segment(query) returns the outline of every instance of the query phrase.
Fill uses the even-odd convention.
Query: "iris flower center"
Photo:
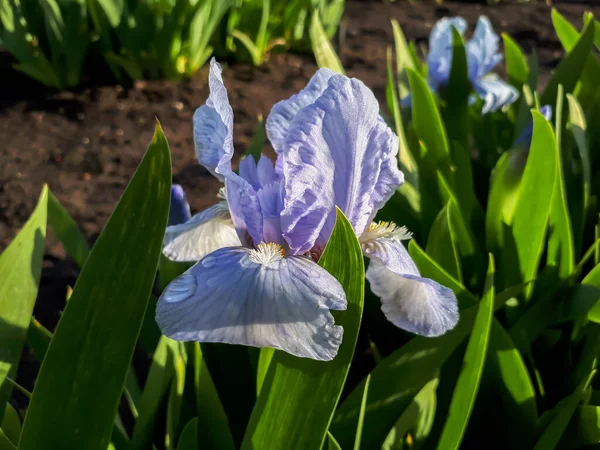
[[[249,256],[250,260],[255,263],[263,265],[267,265],[278,261],[282,259],[285,255],[285,251],[279,244],[275,243],[270,243],[263,242],[258,244],[257,248],[250,251]]]

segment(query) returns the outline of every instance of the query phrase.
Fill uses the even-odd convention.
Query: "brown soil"
[[[206,70],[202,70],[189,82],[138,82],[128,89],[121,86],[88,86],[74,92],[54,92],[40,88],[9,69],[4,57],[3,82],[0,88],[0,193],[0,248],[4,248],[15,235],[33,209],[43,183],[47,183],[73,216],[86,235],[91,238],[100,231],[117,202],[152,136],[154,116],[160,120],[168,138],[173,156],[173,181],[184,185],[194,211],[214,203],[219,184],[194,159],[191,118],[195,109],[204,103],[207,95]],[[543,4],[502,5],[490,7],[465,3],[445,3],[442,7],[419,1],[414,4],[399,1],[395,3],[348,1],[344,22],[346,31],[340,53],[348,74],[359,78],[372,88],[384,105],[385,67],[386,46],[392,44],[390,17],[398,20],[407,37],[425,44],[433,23],[444,15],[462,15],[473,25],[480,14],[487,14],[498,32],[505,32],[514,37],[528,53],[536,47],[542,67],[542,80],[546,78],[564,53],[551,27],[550,8]],[[224,74],[235,116],[235,145],[240,154],[249,143],[259,114],[266,116],[274,103],[298,91],[315,71],[316,66],[310,55],[273,55],[266,67],[258,68],[239,64],[226,67]],[[592,9],[600,16],[600,6],[587,6],[580,4],[561,4],[557,7],[573,22],[580,22],[584,10]],[[48,242],[50,253],[63,256],[56,241],[52,236]]]
[[[154,116],[160,120],[170,143],[173,163],[173,181],[184,186],[193,210],[198,211],[214,203],[219,183],[196,162],[193,146],[191,119],[194,111],[207,98],[206,67],[188,82],[139,82],[127,88],[90,81],[81,89],[71,92],[55,92],[42,88],[11,70],[8,55],[0,55],[0,69],[3,81],[0,85],[0,238],[0,250],[5,248],[31,213],[43,184],[47,184],[72,215],[90,241],[99,233],[119,199],[152,137]],[[408,38],[425,44],[432,26],[442,16],[462,15],[473,27],[481,13],[490,18],[497,32],[506,32],[517,40],[529,54],[535,47],[540,59],[542,84],[563,55],[562,48],[553,31],[549,7],[543,3],[489,6],[476,4],[447,2],[440,6],[423,1],[412,4],[401,0],[391,3],[348,0],[342,28],[345,32],[340,40],[341,60],[349,75],[360,78],[372,88],[383,105],[386,68],[386,47],[393,44],[390,19],[396,17]],[[303,87],[317,68],[310,55],[274,54],[265,67],[255,68],[245,64],[233,64],[225,67],[224,76],[235,115],[235,145],[238,155],[242,153],[251,140],[258,115],[266,116],[274,103],[291,95]],[[64,253],[56,238],[50,232],[36,315],[50,329],[56,325],[64,301],[66,285],[73,285],[78,272],[73,264],[64,258]],[[558,5],[558,9],[571,21],[580,25],[584,10],[592,10],[599,18],[600,7],[571,2]]]

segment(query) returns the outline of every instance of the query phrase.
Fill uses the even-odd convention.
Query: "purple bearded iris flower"
[[[233,142],[233,114],[221,76],[221,66],[212,60],[209,78],[210,94],[206,104],[194,114],[194,136],[198,161],[225,184],[226,200],[193,217],[187,223],[167,229],[164,252],[169,258],[179,261],[200,261],[167,287],[158,301],[156,319],[163,333],[172,339],[184,341],[217,342],[276,348],[297,356],[321,360],[333,360],[342,341],[343,329],[335,324],[330,310],[344,310],[348,306],[344,290],[337,280],[317,264],[334,227],[337,206],[345,213],[360,240],[364,254],[372,260],[366,274],[374,293],[381,297],[383,310],[387,318],[397,326],[425,336],[437,336],[454,327],[458,320],[457,300],[451,290],[421,276],[402,243],[411,236],[404,228],[373,222],[375,215],[403,182],[403,177],[397,166],[398,139],[379,116],[379,107],[373,94],[363,83],[321,68],[301,92],[274,106],[267,120],[267,134],[277,154],[276,166],[263,155],[257,164],[251,156],[240,161],[239,175],[232,170]]]
[[[473,36],[465,45],[468,69],[468,78],[476,94],[484,100],[483,114],[500,109],[504,106],[512,103],[518,98],[519,94],[515,88],[501,80],[490,71],[504,58],[498,50],[500,37],[494,32],[488,17],[480,16]],[[448,84],[452,65],[453,47],[452,27],[456,28],[462,36],[467,28],[466,20],[461,17],[453,17],[440,19],[432,29],[429,40],[429,52],[427,56],[428,84],[433,91],[438,92]],[[403,99],[403,104],[408,106],[410,102],[410,97]]]

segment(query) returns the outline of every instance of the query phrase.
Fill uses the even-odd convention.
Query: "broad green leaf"
[[[1,428],[0,429],[0,450],[16,450],[16,448],[14,444],[10,441]]]
[[[600,290],[600,264],[598,264],[590,271],[582,281],[582,285],[595,288]],[[598,323],[600,323],[600,302],[596,301],[594,303],[594,299],[600,300],[600,295],[597,296],[593,294],[598,294],[598,292],[592,292],[592,301],[594,305],[589,311],[586,316],[588,320]]]
[[[257,395],[260,395],[260,390],[265,379],[271,362],[275,352],[275,349],[269,348],[264,348],[260,350],[258,366],[257,371]]]
[[[417,135],[424,143],[426,153],[421,155],[421,159],[430,161],[444,176],[448,180],[452,179],[450,171],[450,151],[448,141],[441,117],[434,96],[423,77],[415,71],[407,68],[408,78],[409,78],[412,95],[412,115],[413,125]]]
[[[62,242],[68,255],[74,260],[79,267],[82,267],[89,253],[89,248],[86,239],[73,219],[68,212],[50,190],[48,200],[48,223],[54,232]]]
[[[587,60],[581,74],[577,87],[575,91],[582,104],[587,112],[594,109],[596,104],[596,97],[599,87],[597,81],[600,77],[600,61],[597,56],[596,52],[590,51],[587,56]],[[580,36],[578,30],[561,15],[557,10],[553,9],[552,14],[552,19],[556,33],[566,51],[571,52],[577,43]],[[589,21],[585,17],[584,22]],[[589,24],[593,23],[592,19]]]
[[[327,270],[340,281],[347,295],[348,307],[347,311],[336,314],[336,323],[344,327],[344,338],[337,355],[333,361],[323,362],[296,358],[284,352],[276,351],[271,363],[250,421],[242,447],[243,449],[258,448],[314,449],[321,448],[338,401],[352,360],[362,314],[364,287],[364,270],[362,253],[353,229],[342,213],[338,209],[336,225],[319,264]],[[310,410],[312,414],[297,414],[304,410]],[[364,442],[371,442],[364,436]]]
[[[174,378],[172,382],[167,402],[166,419],[166,425],[165,446],[167,450],[173,450],[177,439],[177,435],[185,384],[187,358],[187,354],[184,343],[178,341],[178,351],[175,356],[174,367]]]
[[[483,378],[491,380],[493,392],[503,401],[508,426],[515,435],[521,437],[528,436],[537,422],[537,409],[533,384],[521,355],[516,348],[509,335],[500,323],[494,319],[492,323],[488,352]]]
[[[192,344],[193,346],[194,368],[194,383],[196,394],[197,410],[198,414],[197,431],[198,440],[197,444],[199,449],[226,450],[235,450],[234,440],[229,426],[227,418],[214,384],[203,357],[200,344],[196,342]]]
[[[138,409],[139,415],[136,421],[130,445],[130,450],[141,450],[147,448],[151,443],[154,430],[155,421],[160,412],[159,409],[166,394],[174,378],[177,361],[180,355],[181,350],[180,343],[170,339],[165,336],[161,336],[158,345],[154,354],[146,382],[143,390]]]
[[[195,417],[188,422],[183,429],[178,443],[177,450],[199,450],[200,448],[198,445],[198,419],[199,418]]]
[[[411,404],[424,385],[436,376],[440,368],[458,346],[468,335],[472,328],[478,306],[461,311],[461,316],[457,327],[443,336],[435,338],[416,337],[384,359],[370,372],[371,380],[362,437],[363,442],[369,442],[369,448],[379,448],[396,421]],[[363,380],[345,400],[337,410],[330,430],[343,448],[351,448],[355,438],[354,433],[359,414],[365,380]]]
[[[101,7],[105,14],[111,27],[116,28],[119,24],[122,19],[122,17],[124,6],[124,0],[97,0],[98,5]]]
[[[586,135],[587,131],[587,122],[581,106],[575,97],[571,94],[567,94],[567,98],[569,106],[569,117],[566,126],[572,135],[578,150],[581,170],[581,198],[578,198],[577,205],[580,205],[580,210],[573,207],[572,218],[576,249],[581,248],[582,244],[585,221],[590,203],[591,189],[591,167],[588,142]]]
[[[560,63],[553,74],[540,99],[540,105],[550,104],[555,108],[559,83],[562,84],[566,93],[571,93],[575,87],[581,75],[593,45],[594,33],[594,21],[588,21],[576,44],[572,49]]]
[[[6,377],[14,378],[26,337],[37,294],[42,267],[46,230],[48,190],[44,185],[36,207],[29,219],[16,237],[0,256],[0,314],[0,377],[0,418],[4,415],[5,404],[10,396],[11,388],[5,381]]]
[[[342,65],[336,53],[323,28],[318,14],[313,14],[311,21],[309,34],[312,48],[317,63],[320,68],[328,68],[336,72],[343,74],[344,70]]]
[[[87,449],[106,450],[110,439],[115,415],[155,277],[169,210],[171,170],[169,148],[161,128],[157,125],[154,137],[146,154],[90,254],[55,333],[42,365],[25,421],[19,449],[60,448]]]
[[[592,372],[589,376],[584,379],[571,395],[560,402],[555,409],[555,415],[541,435],[535,445],[534,450],[553,450],[559,442],[561,437],[567,426],[577,407],[582,400],[590,384],[595,372]]]
[[[566,189],[565,174],[565,164],[568,162],[562,148],[563,106],[564,96],[562,86],[559,84],[557,105],[555,113],[556,123],[556,139],[555,143],[556,155],[556,175],[549,217],[549,230],[548,243],[547,264],[558,268],[558,274],[561,279],[568,277],[573,272],[575,263],[574,240]]]
[[[457,279],[462,285],[462,270],[460,256],[456,243],[453,239],[450,228],[449,209],[449,203],[440,211],[430,230],[428,237],[426,251],[439,265],[453,277]]]
[[[402,31],[396,19],[391,19],[391,23],[394,37],[394,45],[396,56],[396,69],[398,90],[400,98],[403,98],[410,94],[410,89],[406,69],[418,70],[417,62],[413,59],[413,55]]]
[[[337,442],[334,436],[328,431],[327,434],[327,440],[326,447],[327,445],[327,450],[342,450],[338,443]]]
[[[506,69],[509,82],[515,87],[520,90],[524,84],[528,84],[529,74],[529,68],[523,52],[517,43],[506,33],[502,33],[502,37],[504,45],[506,64]]]
[[[467,346],[462,369],[455,387],[449,410],[448,418],[446,422],[440,439],[437,448],[441,450],[452,449],[458,449],[468,424],[471,413],[478,391],[485,363],[490,332],[493,315],[494,299],[494,265],[493,258],[490,254],[485,290],[483,297],[479,305],[472,332]]]
[[[561,42],[563,46],[567,51],[571,51],[575,45],[579,37],[579,33],[575,27],[570,23],[554,8],[553,8],[551,13],[552,23],[557,36]]]
[[[600,406],[592,405],[582,405],[577,408],[562,438],[558,448],[565,448],[576,449],[585,446],[590,446],[600,444]]]
[[[528,158],[528,149],[522,148],[516,148],[504,152],[498,160],[492,174],[486,212],[485,225],[486,247],[495,254],[498,262],[498,274],[503,275],[502,265],[503,261],[499,257],[502,251],[510,240],[509,226],[512,222],[518,198],[520,185]],[[503,276],[496,276],[499,282],[500,287],[503,283]]]
[[[18,443],[19,441],[21,430],[21,423],[19,415],[9,402],[6,407],[4,415],[0,424],[0,427],[4,432],[7,438],[13,443]]]
[[[367,402],[370,380],[370,375],[368,375],[365,381],[361,406],[359,413],[358,421],[356,429],[356,435],[354,443],[354,450],[360,450],[361,446],[362,431],[364,423],[365,411]]]
[[[534,124],[532,142],[520,186],[511,227],[513,242],[505,242],[505,248],[501,250],[503,270],[506,275],[509,270],[516,278],[507,277],[508,281],[507,285],[511,285],[532,280],[535,276],[544,247],[547,224],[550,211],[552,195],[557,174],[557,165],[556,144],[551,126],[545,118],[537,111],[532,111]],[[514,244],[514,255],[509,249]],[[528,286],[527,291],[531,292],[532,288]],[[515,272],[518,267],[519,273]]]
[[[423,387],[415,396],[411,404],[407,407],[388,434],[381,447],[382,450],[402,450],[408,433],[413,431],[419,424],[421,418],[435,416],[436,401],[436,391],[439,384],[439,377],[437,375],[428,382]],[[415,432],[415,441],[417,436]],[[433,415],[431,411],[433,408]]]

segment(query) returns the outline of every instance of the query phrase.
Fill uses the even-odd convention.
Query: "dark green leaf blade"
[[[105,450],[110,440],[115,415],[154,280],[169,210],[171,170],[169,147],[161,129],[158,124],[153,140],[145,156],[89,256],[49,347],[38,378],[23,428],[20,450],[47,448]]]
[[[338,279],[346,292],[349,309],[336,315],[336,323],[344,327],[344,337],[337,356],[331,362],[321,362],[296,358],[283,352],[276,351],[263,384],[244,439],[242,449],[276,448],[295,449],[317,449],[322,447],[352,359],[362,315],[364,288],[364,269],[362,253],[353,229],[342,213],[338,210],[335,228],[319,264]],[[310,410],[312,414],[297,414],[302,410]]]

